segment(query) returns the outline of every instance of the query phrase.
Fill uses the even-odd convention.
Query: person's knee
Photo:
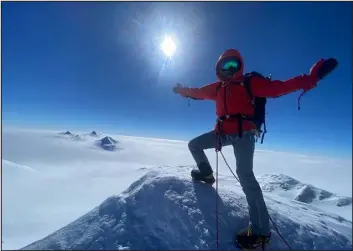
[[[191,152],[192,151],[198,150],[198,147],[199,149],[196,139],[197,138],[193,139],[190,141],[189,140],[188,147]]]

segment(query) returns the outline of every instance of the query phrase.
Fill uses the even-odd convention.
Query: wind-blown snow
[[[85,132],[71,131],[72,135],[61,135],[56,131],[22,130],[4,127],[2,137],[3,142],[2,161],[2,216],[4,249],[18,249],[46,236],[65,226],[99,204],[114,193],[119,194],[132,184],[137,178],[156,167],[163,172],[167,171],[176,178],[183,177],[188,181],[190,177],[190,165],[195,164],[188,150],[187,143],[181,141],[132,137],[100,133],[99,138],[90,136]],[[325,218],[333,222],[340,216],[351,221],[351,204],[346,206],[337,206],[337,198],[352,196],[352,160],[340,159],[312,156],[306,156],[294,153],[283,153],[257,150],[255,154],[254,165],[254,171],[259,180],[262,175],[274,174],[283,174],[292,178],[303,184],[307,184],[333,194],[333,199],[330,205],[330,199],[320,200],[315,199],[309,204],[304,204],[311,210],[316,212],[319,208],[332,217]],[[232,176],[222,160],[219,165],[219,180],[220,188],[238,195],[243,194],[239,185]],[[297,189],[285,191],[273,190],[264,193],[272,200],[276,200],[286,205],[296,205],[295,197],[300,193],[292,193]],[[107,151],[97,146],[95,141],[104,137],[110,137],[118,142],[117,146],[121,151]],[[225,147],[223,151],[230,165],[235,169],[235,161],[231,147]],[[206,151],[211,163],[215,164],[215,154],[213,150]],[[291,208],[278,206],[278,210],[291,212]],[[73,140],[74,135],[80,135],[80,140]]]
[[[131,249],[135,250],[150,249],[216,249],[216,218],[215,203],[217,195],[214,188],[207,185],[191,182],[190,179],[176,177],[161,170],[160,172],[149,172],[135,182],[119,196],[112,196],[91,211],[72,223],[47,237],[28,246],[23,249],[99,249],[107,250],[118,249]],[[270,213],[276,221],[283,234],[293,249],[352,249],[351,222],[339,217],[333,217],[320,210],[313,210],[302,203],[287,203],[278,200],[267,198]],[[231,242],[235,230],[239,230],[247,224],[247,206],[243,195],[238,194],[229,189],[220,188],[219,195],[220,249],[235,249]],[[285,249],[284,244],[275,233],[269,249],[276,250]]]

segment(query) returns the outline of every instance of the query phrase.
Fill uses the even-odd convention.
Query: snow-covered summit
[[[215,203],[217,195],[214,188],[200,183],[194,183],[188,179],[177,177],[166,172],[160,172],[150,171],[132,184],[129,188],[119,195],[114,195],[89,212],[65,227],[42,239],[27,246],[23,249],[133,249],[216,249],[216,224]],[[293,249],[352,249],[352,223],[338,216],[329,214],[319,209],[308,208],[306,204],[296,201],[282,201],[278,199],[266,199],[270,214],[276,223],[281,233]],[[243,195],[235,193],[232,189],[221,187],[219,191],[219,199],[220,249],[235,249],[231,243],[234,231],[246,226],[248,221],[246,200]],[[275,232],[269,249],[287,249]]]

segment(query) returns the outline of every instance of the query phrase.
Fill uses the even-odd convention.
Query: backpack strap
[[[261,144],[263,144],[264,137],[267,132],[266,126],[266,122],[265,118],[263,122],[264,126],[264,132],[262,133],[261,140]]]
[[[254,71],[246,74],[245,73],[243,84],[246,89],[249,96],[252,101],[252,104],[255,105],[255,98],[253,94],[252,93],[250,83],[251,85],[251,79],[254,75],[255,76],[262,78],[271,80],[271,73],[269,77],[266,77],[259,73],[255,71]]]
[[[270,81],[271,79],[271,73],[269,77],[265,77],[261,74],[257,72],[252,72],[250,73],[249,73],[244,76],[245,78],[243,82],[243,84],[251,100],[252,105],[255,111],[256,107],[255,98],[251,90],[251,78],[254,76],[256,76],[269,79]],[[261,144],[263,143],[264,137],[267,132],[266,122],[265,115],[263,119],[264,130],[261,137]],[[258,128],[258,131],[261,132],[261,128]]]
[[[243,82],[243,86],[244,86],[247,92],[249,97],[251,100],[252,106],[255,107],[255,99],[253,94],[252,93],[250,84],[252,76],[253,76],[253,73],[250,73],[245,75],[245,78]]]

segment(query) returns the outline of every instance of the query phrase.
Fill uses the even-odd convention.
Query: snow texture
[[[340,196],[332,193],[323,189],[318,188],[312,185],[302,183],[299,181],[283,174],[265,174],[257,177],[257,179],[261,186],[263,192],[270,192],[271,194],[275,194],[291,199],[316,206],[322,209],[324,208],[328,211],[334,213],[339,213],[340,215],[344,215],[346,219],[351,219],[352,209],[352,197]]]
[[[111,196],[97,207],[73,222],[45,238],[23,248],[28,250],[59,249],[99,249],[110,250],[115,249],[136,250],[165,249],[216,249],[216,216],[215,205],[216,197],[219,196],[219,217],[220,249],[227,250],[235,249],[231,242],[234,232],[247,225],[247,205],[243,195],[235,193],[230,189],[220,188],[218,195],[213,187],[181,178],[167,172],[150,171],[135,182],[120,195]],[[291,202],[286,202],[266,197],[266,201],[268,205],[270,214],[275,221],[282,234],[293,249],[319,249],[323,250],[352,249],[351,222],[337,216],[331,215],[320,210],[311,208],[304,203],[295,201]],[[272,250],[287,249],[282,241],[274,231],[271,244],[268,249]]]
[[[86,132],[62,133],[55,131],[4,127],[2,134],[3,147],[2,156],[2,249],[19,249],[64,227],[83,215],[114,193],[120,195],[114,197],[125,216],[110,218],[115,225],[101,216],[91,220],[100,227],[95,228],[87,223],[87,217],[80,218],[86,223],[81,225],[76,222],[64,231],[60,230],[63,238],[56,238],[56,242],[63,247],[85,245],[89,247],[89,236],[102,246],[110,246],[122,249],[134,248],[142,243],[149,248],[156,246],[194,249],[215,247],[215,239],[214,190],[190,183],[190,171],[194,162],[187,146],[187,142],[182,141],[106,134],[99,134],[98,138]],[[280,230],[294,247],[309,249],[334,247],[337,249],[351,247],[352,191],[352,159],[332,158],[256,149],[254,160],[254,172],[262,187],[272,217],[277,223]],[[245,226],[248,220],[247,208],[241,187],[231,174],[222,159],[219,163],[219,174],[220,196],[226,209],[220,210],[221,224],[220,234],[222,249],[233,247],[230,243],[233,232]],[[232,147],[224,147],[223,152],[234,171],[236,164]],[[128,192],[121,193],[141,176],[147,174],[144,183],[140,180],[136,184],[142,189],[132,189],[137,197]],[[116,147],[114,151],[107,151],[96,142],[106,137],[110,137],[107,143],[114,143]],[[205,151],[213,167],[217,159],[213,149]],[[270,248],[285,247],[275,234]],[[152,208],[147,210],[148,217],[142,217],[144,208]],[[111,244],[117,235],[119,240],[117,245]],[[53,238],[47,238],[45,243],[54,243]],[[148,172],[156,170],[162,173],[153,175]],[[149,223],[141,229],[136,229],[142,223]],[[69,243],[69,235],[75,236],[75,240]],[[134,221],[135,226],[123,225]],[[106,231],[100,234],[101,239],[94,237],[99,235],[98,231]],[[70,227],[77,224],[82,230]],[[301,239],[291,238],[294,236],[305,236]],[[166,199],[175,196],[174,202]],[[158,226],[153,225],[150,218],[154,220]],[[136,237],[141,231],[146,234]],[[344,237],[349,240],[344,246]],[[136,244],[125,240],[136,240]],[[190,239],[198,238],[198,243]],[[156,190],[147,187],[154,185]],[[173,203],[179,204],[180,210]],[[157,213],[161,218],[155,219]]]

